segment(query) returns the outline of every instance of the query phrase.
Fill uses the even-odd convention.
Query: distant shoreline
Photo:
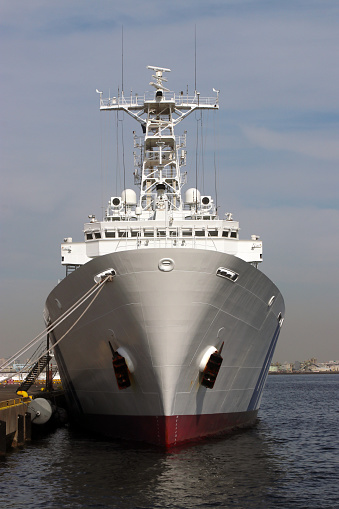
[[[325,375],[330,374],[332,375],[339,374],[339,371],[320,371],[316,372],[312,371],[294,372],[284,372],[280,371],[282,372],[270,372],[267,374],[272,375],[314,375]]]

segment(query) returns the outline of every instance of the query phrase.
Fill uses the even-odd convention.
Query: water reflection
[[[0,507],[15,509],[28,508],[117,508],[121,509],[164,508],[274,508],[279,507],[308,508],[335,507],[338,499],[337,472],[338,460],[338,407],[333,404],[339,393],[339,377],[335,379],[286,379],[275,378],[269,381],[262,404],[261,419],[253,429],[218,439],[212,439],[172,449],[166,452],[150,446],[103,440],[64,428],[24,447],[21,451],[10,454],[0,462]]]
[[[20,501],[25,500],[25,507],[63,507],[164,508],[233,507],[262,507],[263,500],[269,498],[274,487],[282,477],[281,459],[272,448],[267,429],[259,422],[255,429],[220,439],[214,439],[173,449],[166,452],[152,447],[100,440],[66,429],[60,429],[40,443],[33,443],[16,456],[11,455],[8,461],[17,469],[16,461],[21,462],[21,474],[25,479],[25,488],[18,491],[18,478],[11,479],[15,487],[14,504],[5,507],[20,507]],[[36,490],[37,497],[33,497],[31,506],[27,495]]]

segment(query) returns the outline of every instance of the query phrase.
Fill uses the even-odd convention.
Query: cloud
[[[326,330],[326,320],[335,300],[335,284],[338,229],[338,84],[339,10],[336,2],[292,0],[280,2],[229,0],[160,2],[153,0],[120,2],[83,0],[50,2],[39,0],[22,1],[12,0],[0,4],[1,20],[0,42],[3,47],[1,73],[1,123],[2,163],[1,190],[2,280],[11,282],[3,287],[6,309],[1,322],[9,345],[14,336],[17,340],[16,323],[7,310],[24,307],[35,280],[55,281],[65,273],[60,266],[59,244],[66,235],[80,241],[83,236],[82,227],[89,213],[101,214],[101,194],[105,204],[109,196],[115,195],[116,145],[114,116],[100,115],[96,88],[114,96],[121,87],[121,27],[124,26],[124,88],[140,94],[149,88],[150,75],[145,66],[149,64],[172,68],[168,84],[173,91],[194,90],[195,56],[194,32],[197,27],[197,86],[203,97],[212,93],[212,86],[220,90],[220,109],[216,123],[219,143],[213,140],[205,145],[205,178],[207,194],[214,194],[214,144],[219,149],[216,155],[219,170],[218,195],[221,216],[229,210],[240,220],[242,239],[255,232],[264,239],[264,271],[277,282],[285,294],[288,313],[284,328],[289,339],[279,351],[283,359],[293,359],[298,338],[298,353],[305,357],[316,355],[312,329],[320,332],[316,322],[324,324],[323,336],[327,336],[328,351],[339,352],[330,331],[339,329],[337,314],[333,313]],[[120,126],[124,125],[125,157],[128,187],[132,186],[133,159],[132,130],[140,128],[126,117]],[[193,115],[177,131],[188,130],[188,152],[189,187],[194,181],[196,120]],[[33,298],[43,303],[47,291],[38,285]],[[36,310],[31,307],[24,319],[36,324]],[[214,125],[209,118],[209,131],[213,138]],[[24,287],[19,283],[29,276],[30,280]]]
[[[285,133],[279,132],[264,128],[252,127],[243,127],[243,131],[246,137],[253,145],[269,150],[294,152],[312,158],[329,161],[339,161],[339,145],[338,141],[339,135],[339,130],[303,132],[297,131]]]

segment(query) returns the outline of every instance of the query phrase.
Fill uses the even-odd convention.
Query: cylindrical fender
[[[32,423],[37,424],[44,424],[49,421],[51,417],[53,412],[53,408],[51,402],[43,398],[36,398],[29,403],[27,410],[31,415],[31,419]]]

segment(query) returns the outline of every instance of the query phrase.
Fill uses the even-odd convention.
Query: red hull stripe
[[[248,427],[254,424],[257,415],[257,411],[239,412],[241,413],[196,415],[162,416],[118,416],[96,415],[83,415],[79,423],[106,436],[116,438],[120,438],[145,442],[161,446],[170,447],[187,441],[199,439],[204,437],[226,433],[238,428]]]

